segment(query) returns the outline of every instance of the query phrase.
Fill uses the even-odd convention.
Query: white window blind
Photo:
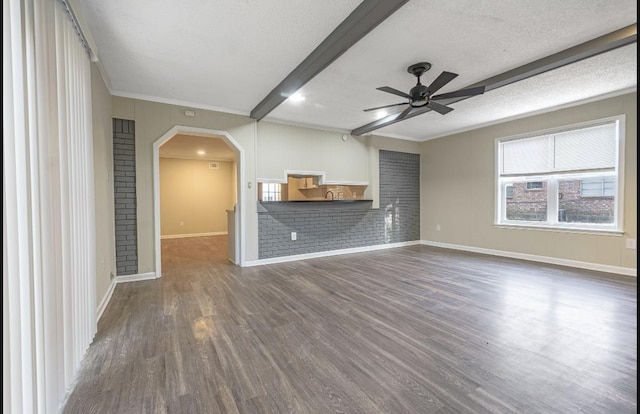
[[[617,147],[616,142],[616,122],[587,128],[555,134],[554,156],[555,155],[554,171],[578,171],[602,169],[614,170],[616,163]]]
[[[551,173],[582,172],[601,170],[614,170],[616,166],[617,142],[617,122],[613,122],[600,125],[542,136],[504,141],[499,144],[501,152],[500,176],[527,175],[542,175]]]
[[[501,165],[501,174],[537,174],[546,172],[550,170],[552,160],[551,155],[553,150],[551,146],[551,142],[550,137],[545,136],[502,142],[504,143],[500,143],[503,157]]]

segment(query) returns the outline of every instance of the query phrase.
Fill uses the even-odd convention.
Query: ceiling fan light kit
[[[388,86],[379,87],[378,90],[402,97],[409,101],[370,108],[364,110],[365,112],[399,106],[406,106],[398,115],[392,118],[393,123],[407,118],[410,115],[417,115],[432,110],[444,115],[452,111],[454,109],[435,101],[461,97],[468,97],[483,94],[485,90],[485,86],[480,86],[437,95],[435,93],[459,75],[451,72],[444,71],[428,86],[422,85],[420,78],[433,66],[428,62],[421,62],[410,65],[406,71],[412,74],[418,79],[416,85],[410,89],[409,94]]]

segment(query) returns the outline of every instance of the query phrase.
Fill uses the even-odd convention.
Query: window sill
[[[570,227],[536,225],[518,224],[494,223],[494,228],[513,229],[529,230],[552,231],[563,233],[571,233],[584,234],[599,235],[620,236],[624,235],[624,231],[620,230],[606,229],[589,229]]]

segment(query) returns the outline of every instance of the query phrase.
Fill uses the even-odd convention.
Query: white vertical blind
[[[58,0],[4,0],[3,5],[3,361],[3,413],[53,413],[58,411],[96,329],[94,196],[89,57],[65,8]]]
[[[24,12],[21,2],[16,0],[4,0],[3,5],[3,413],[34,412],[36,405],[35,365],[32,333],[34,311],[31,263],[30,217],[27,184],[29,178],[27,141],[28,125],[25,95],[26,90],[25,67],[25,40],[22,34],[24,18]]]

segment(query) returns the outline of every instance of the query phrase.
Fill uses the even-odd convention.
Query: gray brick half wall
[[[309,209],[259,212],[259,259],[301,254],[418,240],[420,236],[420,155],[388,151],[380,151],[379,156],[380,188],[380,209],[343,209],[337,208],[313,210]],[[291,232],[297,232],[297,241],[291,241]]]
[[[138,273],[137,242],[136,180],[135,159],[135,126],[133,120],[113,119],[113,152],[114,170],[113,175],[115,207],[116,264],[118,275],[129,275]]]

